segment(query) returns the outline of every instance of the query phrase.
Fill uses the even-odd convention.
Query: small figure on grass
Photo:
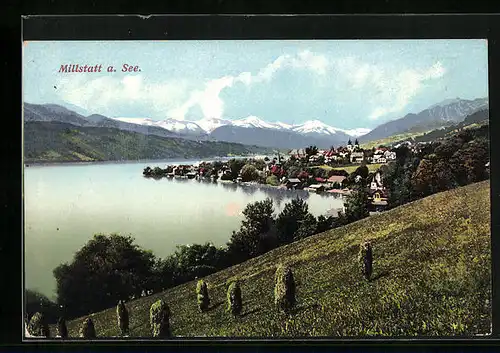
[[[360,263],[363,276],[364,276],[369,282],[371,277],[373,268],[373,259],[372,246],[370,241],[365,241],[360,245],[360,249],[358,259]]]

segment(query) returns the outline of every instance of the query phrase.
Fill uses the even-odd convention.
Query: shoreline
[[[197,160],[201,160],[209,162],[219,160],[224,160],[244,158],[254,158],[261,155],[251,155],[249,156],[226,156],[222,157],[218,156],[201,157],[185,158],[175,158],[153,159],[124,160],[117,160],[95,161],[59,161],[41,162],[37,161],[33,162],[27,162],[25,161],[22,163],[23,167],[57,166],[64,166],[69,165],[73,166],[88,165],[94,165],[121,164],[128,164],[151,163],[179,163]]]

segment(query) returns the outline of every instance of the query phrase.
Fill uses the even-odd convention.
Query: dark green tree
[[[317,219],[316,228],[316,233],[321,233],[329,230],[334,228],[335,217],[329,216],[320,215]]]
[[[355,170],[354,174],[357,175],[361,176],[364,179],[362,180],[366,180],[367,179],[369,174],[369,170],[367,166],[366,165],[362,165]]]
[[[232,263],[237,263],[264,253],[274,248],[277,244],[276,228],[274,218],[274,211],[272,199],[268,198],[265,200],[248,204],[243,211],[244,219],[240,228],[236,233],[234,231],[228,244],[228,251],[232,259]]]
[[[301,198],[298,197],[293,199],[288,203],[286,203],[283,209],[276,219],[277,234],[280,244],[287,244],[299,238],[297,232],[304,222],[304,227],[307,227],[312,225],[311,217],[313,217],[308,210],[308,204]],[[308,228],[303,228],[301,232],[305,232]],[[311,234],[314,234],[315,229],[313,229]]]
[[[122,298],[128,298],[133,295],[139,296],[143,290],[153,286],[153,279],[155,258],[151,251],[146,251],[133,243],[134,239],[129,236],[99,234],[94,236],[83,248],[75,253],[72,263],[59,265],[54,271],[57,284],[58,303],[65,307],[67,315],[72,317],[84,315],[110,307]]]
[[[25,307],[25,311],[29,319],[37,312],[43,312],[45,320],[50,324],[56,323],[57,320],[61,314],[61,310],[60,307],[46,296],[39,292],[31,289],[25,289],[25,298],[24,303]]]
[[[240,172],[245,165],[246,164],[246,160],[244,159],[231,159],[230,161],[229,159],[228,165],[230,169],[231,173],[231,179],[235,179],[238,178]]]
[[[251,164],[247,164],[242,167],[241,172],[241,177],[243,182],[248,182],[257,180],[259,176],[259,174],[255,166]]]
[[[355,186],[352,191],[347,197],[345,202],[346,216],[349,222],[350,223],[364,218],[369,216],[369,209],[370,205],[369,192],[363,187]]]

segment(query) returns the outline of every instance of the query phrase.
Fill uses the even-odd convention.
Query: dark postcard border
[[[192,40],[281,39],[425,39],[454,38],[485,38],[492,32],[498,32],[498,17],[477,15],[437,15],[312,15],[201,15],[137,16],[129,15],[117,17],[110,15],[88,16],[26,16],[23,21],[23,40]]]
[[[170,40],[217,39],[434,39],[457,38],[488,38],[489,50],[489,73],[490,111],[496,112],[495,94],[500,88],[496,66],[500,57],[500,16],[488,15],[426,15],[324,16],[231,16],[227,15],[217,16],[177,16],[164,17],[154,16],[83,16],[51,17],[27,16],[22,21],[24,40],[140,40],[166,39]],[[6,253],[3,245],[3,257],[12,256],[16,259],[6,259],[11,266],[4,267],[4,283],[9,283],[11,298],[2,305],[2,317],[9,316],[9,322],[2,334],[2,342],[20,342],[21,315],[18,310],[21,306],[18,285],[20,278],[11,265],[17,263],[21,239],[14,236],[19,231],[21,202],[15,199],[21,189],[21,147],[18,139],[21,135],[21,104],[14,108],[20,120],[10,119],[8,137],[17,141],[4,140],[6,156],[13,164],[1,177],[14,181],[13,186],[8,188],[12,201],[3,205],[6,210],[2,218],[8,221],[11,236],[3,236],[12,248]],[[500,156],[493,141],[491,151],[491,166],[492,235],[500,230],[500,224],[495,217],[500,199],[498,175],[498,166],[494,160]],[[413,346],[434,343],[440,343],[447,346],[474,344],[489,345],[493,343],[491,339],[455,340],[426,339],[408,342]],[[344,345],[381,345],[385,340],[364,340],[356,341],[352,340],[312,341],[305,342],[308,346],[323,347],[327,344]],[[499,284],[495,274],[500,272],[500,262],[492,255],[493,286],[493,296],[498,298]],[[494,332],[500,332],[500,306],[493,301],[493,318]],[[295,342],[280,341],[267,342],[273,346],[286,344],[287,348],[301,351],[307,347]],[[223,345],[239,349],[260,344],[255,342],[232,341]],[[13,81],[5,80],[4,84],[21,81],[20,66],[9,71],[13,76]],[[122,346],[130,348],[134,343],[111,342],[107,343],[102,342],[102,346],[115,347]],[[193,348],[208,345],[208,341],[189,341],[182,344]],[[46,348],[81,347],[73,344],[45,344]],[[495,136],[500,124],[490,119],[491,136]],[[493,235],[492,238],[492,254],[498,253],[500,244]],[[406,341],[387,339],[386,344],[399,345]],[[158,345],[151,341],[144,341],[139,344],[151,348]],[[16,47],[12,46],[12,53],[20,54],[19,40]],[[172,347],[180,348],[180,343],[171,342]],[[95,342],[91,348],[97,348]],[[35,345],[28,344],[32,349]]]

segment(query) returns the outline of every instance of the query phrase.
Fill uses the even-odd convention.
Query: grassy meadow
[[[327,231],[273,250],[265,254],[206,277],[211,303],[208,313],[199,313],[196,301],[196,282],[192,281],[160,293],[128,302],[131,337],[150,337],[149,310],[152,303],[159,299],[166,300],[172,313],[170,322],[173,335],[180,337],[235,336],[253,337],[372,336],[399,336],[472,335],[489,333],[491,324],[490,277],[490,182],[485,181],[437,194],[339,228]],[[273,293],[275,269],[278,263],[287,263],[292,267],[297,287],[297,304],[291,315],[282,314],[275,309]],[[115,307],[92,315],[98,337],[119,336]],[[235,317],[226,312],[226,296],[227,282],[237,278],[241,280],[243,308],[241,316]],[[370,282],[362,277],[357,258],[360,242],[370,238],[373,246],[374,271]],[[83,318],[68,322],[69,337],[77,337]]]
[[[326,170],[333,170],[331,169],[340,170],[344,170],[348,173],[350,174],[356,171],[357,168],[360,167],[360,163],[359,165],[353,165],[342,167],[332,167],[327,165],[323,165],[319,167],[322,168]],[[373,163],[375,164],[365,164],[368,168],[369,172],[375,172],[384,164],[377,163]]]

